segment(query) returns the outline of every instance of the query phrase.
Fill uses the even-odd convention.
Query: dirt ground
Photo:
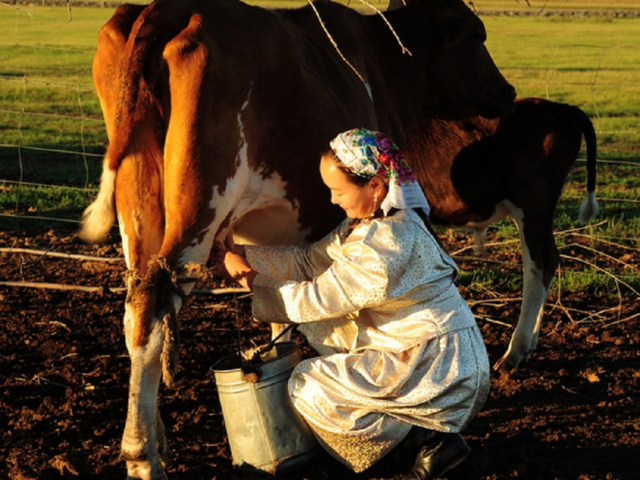
[[[486,406],[464,434],[474,453],[445,477],[452,480],[552,479],[573,480],[640,480],[640,321],[634,314],[640,312],[640,301],[629,297],[621,301],[577,295],[558,298],[550,298],[539,346],[527,365],[514,372],[492,372],[492,391]],[[125,463],[119,459],[119,445],[126,415],[129,363],[122,333],[124,294],[110,291],[86,292],[0,286],[0,479],[25,480],[90,479],[94,480],[125,479]],[[181,366],[173,388],[160,387],[159,402],[175,463],[166,471],[171,480],[252,479],[233,469],[211,365],[224,356],[268,340],[268,327],[249,322],[250,298],[240,294],[219,296],[190,296],[180,313],[181,333]],[[17,253],[0,253],[0,281],[42,282],[103,287],[123,287],[124,263],[103,263]],[[473,293],[461,287],[463,295],[472,303],[493,363],[504,353],[520,309],[516,294],[500,302],[474,303],[495,297],[497,292]],[[287,475],[286,480],[365,480],[390,479],[408,467],[393,452],[372,468],[356,476],[323,453],[303,471]],[[18,247],[108,257],[122,256],[118,243],[93,247],[52,231],[33,239],[14,232],[0,232],[0,247]],[[584,311],[598,312],[617,308],[620,322],[589,320]],[[447,246],[454,251],[469,241],[463,236],[449,238]],[[473,269],[473,260],[458,259],[462,269]],[[302,337],[295,335],[306,356],[311,354]],[[511,268],[519,268],[519,258],[513,259]]]

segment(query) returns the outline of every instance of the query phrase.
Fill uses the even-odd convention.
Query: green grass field
[[[36,231],[46,228],[76,228],[76,222],[96,191],[106,139],[103,121],[91,77],[91,65],[98,30],[113,13],[113,9],[77,6],[74,2],[69,22],[67,6],[36,6],[0,5],[0,118],[0,229]],[[594,9],[599,10],[640,9],[637,0],[529,1],[477,1],[472,6],[480,13],[488,32],[487,45],[497,64],[521,96],[535,96],[579,106],[590,115],[597,130],[600,162],[598,172],[598,195],[601,205],[600,225],[589,232],[597,239],[630,248],[637,259],[640,232],[640,17],[620,18],[609,16],[511,16],[489,14],[497,10],[525,10],[529,12]],[[584,194],[584,164],[579,160],[567,183],[558,211],[556,224],[559,231],[578,227],[576,208]],[[491,228],[496,238],[508,241],[518,237],[512,222],[504,221]],[[251,3],[265,6],[299,6],[302,2],[260,0]],[[25,220],[14,217],[55,218],[63,221]],[[629,273],[638,289],[638,272],[636,267]],[[581,288],[586,280],[572,278],[575,288]],[[589,269],[575,273],[600,278]],[[466,282],[486,281],[468,274]],[[370,2],[383,11],[387,3]]]

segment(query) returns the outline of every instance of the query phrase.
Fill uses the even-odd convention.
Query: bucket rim
[[[268,362],[263,362],[266,364],[276,361],[299,350],[298,344],[294,341],[286,341],[282,342],[276,342],[272,348],[285,347],[292,347],[286,350],[271,358],[270,357]],[[216,367],[235,357],[241,357],[241,352],[235,352],[235,353],[227,355],[217,360],[214,364],[210,366],[209,370],[213,372],[232,372],[242,370],[242,365],[236,368],[228,368],[222,369]],[[261,348],[269,344],[268,343],[257,347]]]

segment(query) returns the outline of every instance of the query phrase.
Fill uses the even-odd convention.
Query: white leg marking
[[[486,243],[486,229],[478,230],[480,229],[473,229],[474,241],[474,251],[475,255],[481,257],[486,257],[485,241]]]
[[[127,419],[122,442],[122,451],[125,458],[133,457],[127,461],[128,474],[130,478],[149,479],[165,478],[155,442],[157,423],[157,399],[158,389],[161,373],[160,357],[163,341],[162,322],[154,321],[154,326],[146,346],[133,346],[134,324],[134,315],[129,305],[126,304],[124,325],[126,344],[131,360],[131,368]],[[153,438],[153,443],[148,442]],[[140,461],[135,460],[140,457]]]
[[[527,359],[528,355],[536,346],[543,313],[543,309],[549,290],[543,286],[543,271],[537,267],[532,259],[524,237],[524,218],[522,210],[518,208],[510,202],[505,202],[518,227],[522,251],[524,276],[523,277],[523,300],[517,325],[507,351],[497,366],[498,367],[504,363],[507,367],[516,368],[522,361]]]

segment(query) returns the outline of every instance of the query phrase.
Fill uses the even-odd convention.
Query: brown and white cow
[[[214,243],[233,233],[237,242],[302,244],[324,235],[342,219],[343,212],[331,204],[318,172],[320,156],[336,133],[358,126],[381,130],[402,144],[407,128],[425,114],[457,119],[477,114],[496,116],[512,110],[515,93],[496,68],[484,46],[485,27],[461,0],[425,0],[384,15],[411,55],[403,54],[394,34],[379,15],[366,16],[329,1],[314,5],[345,59],[339,55],[310,6],[296,10],[272,11],[247,5],[235,0],[158,0],[149,5],[122,5],[100,32],[93,73],[109,139],[98,197],[85,213],[82,235],[91,242],[105,237],[117,215],[128,271],[124,329],[131,365],[128,414],[121,448],[130,479],[162,479],[169,452],[156,406],[160,377],[170,384],[177,362],[177,312],[196,281],[184,267],[191,263],[204,264]],[[344,59],[360,72],[361,80]]]
[[[596,138],[593,126],[587,115],[578,107],[534,98],[516,99],[514,112],[493,120],[477,117],[456,121],[434,120],[425,117],[409,131],[403,150],[431,205],[431,219],[435,224],[470,228],[475,232],[476,244],[481,244],[485,229],[492,223],[510,214],[518,225],[524,263],[523,298],[519,319],[507,351],[494,367],[516,368],[536,348],[543,315],[543,308],[551,281],[558,266],[559,258],[553,234],[553,219],[563,186],[579,152],[584,134],[587,154],[587,197],[580,209],[580,220],[585,223],[593,219],[599,210],[595,196],[596,170]]]

